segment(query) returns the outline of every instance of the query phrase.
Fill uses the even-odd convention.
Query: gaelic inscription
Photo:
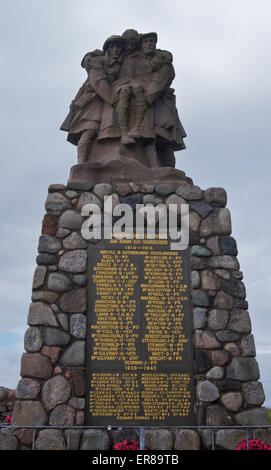
[[[171,251],[167,240],[156,239],[128,240],[119,240],[114,239],[104,241],[98,246],[89,246],[89,301],[87,355],[87,389],[88,403],[87,424],[126,425],[133,424],[170,425],[193,424],[193,368],[189,306],[189,290],[188,281],[190,274],[188,253],[183,251]]]

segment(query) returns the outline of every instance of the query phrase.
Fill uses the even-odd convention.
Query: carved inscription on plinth
[[[171,251],[167,239],[125,239],[121,240],[111,239],[89,246],[88,256],[89,262],[89,295],[88,328],[86,364],[87,376],[87,425],[190,425],[194,424],[193,367],[191,336],[191,317],[189,305],[190,292],[188,283],[190,276],[189,256],[187,251]]]

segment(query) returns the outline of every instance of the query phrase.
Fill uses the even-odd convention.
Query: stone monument
[[[140,34],[134,30],[126,30],[123,34],[109,37],[101,48],[85,54],[81,63],[87,74],[86,80],[71,103],[69,113],[60,128],[68,133],[67,141],[77,146],[78,163],[71,168],[67,184],[51,184],[49,188],[38,247],[37,266],[34,273],[32,299],[28,314],[28,328],[25,335],[25,352],[22,356],[21,379],[18,384],[12,424],[19,426],[52,426],[36,432],[35,449],[66,449],[68,439],[71,449],[109,449],[117,440],[138,438],[138,427],[152,425],[155,429],[146,429],[146,447],[150,449],[190,449],[211,448],[211,435],[208,430],[182,429],[181,426],[223,426],[227,428],[214,431],[217,448],[232,449],[246,436],[245,431],[226,426],[268,424],[267,411],[262,405],[265,399],[257,362],[245,287],[237,256],[237,244],[231,233],[231,219],[225,189],[214,187],[203,190],[181,171],[176,169],[174,152],[184,149],[185,132],[178,115],[172,83],[175,74],[171,52],[157,48],[157,33]],[[189,245],[181,251],[170,249],[168,231],[164,238],[112,238],[89,239],[83,236],[82,228],[89,214],[83,211],[90,205],[97,208],[96,219],[106,215],[109,197],[113,209],[113,220],[120,220],[121,213],[114,213],[120,203],[132,210],[132,222],[138,204],[165,207],[167,216],[174,204],[178,228],[182,223],[182,206],[189,204]],[[19,447],[28,448],[32,442],[32,430],[25,428],[14,431]],[[53,427],[88,425],[90,430],[74,429],[69,433]],[[251,436],[264,438],[258,429],[250,431]],[[125,425],[136,425],[135,430],[125,430]],[[106,426],[103,431],[90,426]],[[180,427],[176,432],[168,426]]]

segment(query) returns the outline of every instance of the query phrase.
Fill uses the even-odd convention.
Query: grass
[[[269,421],[271,425],[271,409],[268,409]]]

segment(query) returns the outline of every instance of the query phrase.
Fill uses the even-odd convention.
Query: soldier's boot
[[[134,144],[135,144],[135,139],[130,137],[128,134],[128,128],[126,127],[120,127],[121,135],[121,144],[125,145]]]
[[[78,144],[77,149],[77,160],[78,164],[83,163],[84,163],[87,161],[87,157],[89,146],[89,144],[85,144],[81,143],[83,144]]]
[[[158,145],[157,143],[156,147],[158,160],[160,164],[160,166],[165,167],[170,167],[175,168],[176,161],[174,153],[174,151],[170,145]]]
[[[83,132],[78,142],[77,147],[77,158],[78,164],[83,163],[85,163],[88,159],[88,155],[93,138],[96,133],[97,132],[91,129]]]
[[[141,130],[141,126],[142,126],[145,115],[146,109],[147,108],[146,101],[144,95],[144,91],[143,87],[139,86],[138,87],[134,87],[133,91],[135,96],[134,107],[133,105],[134,119],[134,127],[129,131],[128,136],[134,139],[139,139],[142,137]]]
[[[132,92],[131,87],[126,87],[128,88],[123,88],[120,92],[120,97],[118,107],[118,115],[120,128],[121,140],[121,144],[125,145],[134,144],[135,140],[132,138],[128,136],[128,120],[129,108],[131,92]]]

